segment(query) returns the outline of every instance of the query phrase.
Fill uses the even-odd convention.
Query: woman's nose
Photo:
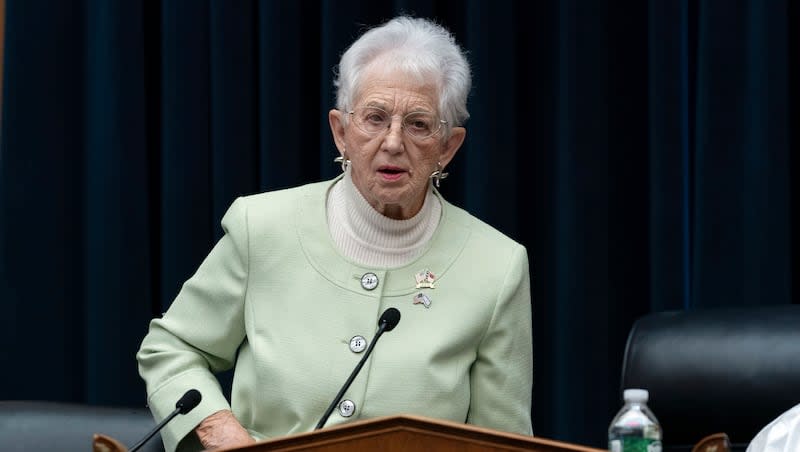
[[[393,118],[393,119],[384,138],[384,148],[389,151],[396,152],[403,149],[403,143],[404,133],[402,127],[402,120],[398,118]]]

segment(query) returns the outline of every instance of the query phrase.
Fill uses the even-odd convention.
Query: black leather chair
[[[630,331],[624,357],[620,393],[625,388],[649,389],[650,397],[648,404],[662,425],[664,452],[691,451],[694,444],[712,433],[726,433],[731,441],[731,451],[744,451],[748,444],[761,429],[782,413],[800,402],[800,305],[721,308],[649,314],[637,320]]]
[[[156,424],[147,408],[98,407],[81,404],[41,401],[0,401],[0,450],[7,452],[92,452],[93,434],[98,433],[112,437],[129,449],[152,430]],[[157,433],[138,451],[163,452],[164,448],[160,437]]]

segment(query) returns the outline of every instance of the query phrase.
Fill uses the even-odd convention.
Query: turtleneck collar
[[[373,208],[361,194],[353,183],[349,167],[341,179],[329,192],[326,204],[328,225],[333,240],[340,252],[358,264],[390,268],[405,265],[420,255],[427,243],[433,235],[440,219],[442,206],[429,187],[421,210],[413,217],[405,220],[396,220],[385,216]]]

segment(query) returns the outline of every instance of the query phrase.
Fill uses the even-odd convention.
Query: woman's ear
[[[340,153],[343,154],[346,148],[345,145],[344,135],[345,133],[344,120],[342,112],[336,109],[331,109],[329,112],[329,122],[333,138],[336,146]]]
[[[446,167],[455,155],[462,145],[465,139],[466,133],[466,129],[462,127],[453,127],[451,130],[450,136],[445,140],[442,152],[439,159],[442,168]]]

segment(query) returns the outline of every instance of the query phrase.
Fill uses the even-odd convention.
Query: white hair
[[[400,16],[367,31],[352,44],[342,55],[334,83],[337,99],[337,109],[345,112],[352,109],[364,71],[371,63],[381,57],[381,63],[388,64],[388,70],[397,70],[405,74],[425,80],[433,80],[439,96],[439,116],[448,122],[445,135],[449,135],[450,127],[462,125],[469,116],[466,105],[471,85],[471,75],[470,68],[464,53],[449,31],[428,19]],[[382,65],[382,69],[387,69],[387,65]]]

